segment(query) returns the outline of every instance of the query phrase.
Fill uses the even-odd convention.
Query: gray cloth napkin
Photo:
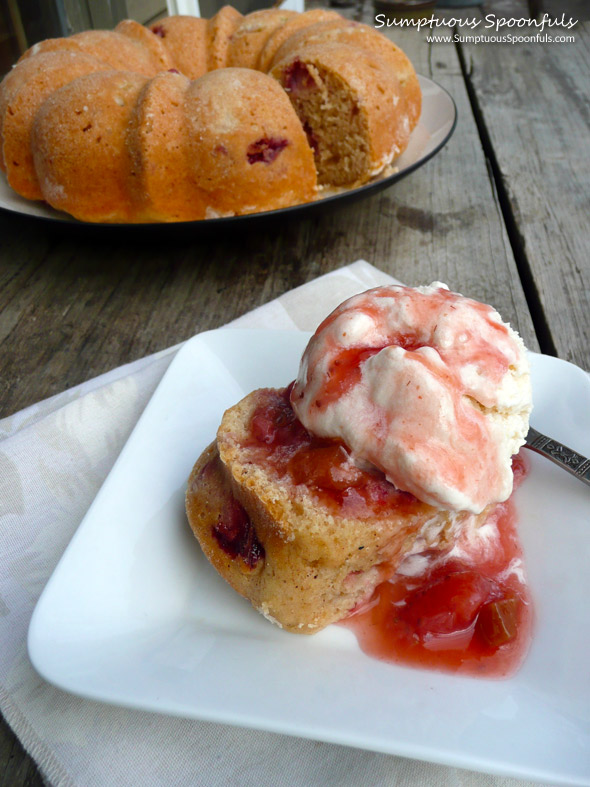
[[[70,695],[44,682],[31,667],[26,648],[27,630],[36,601],[178,348],[176,346],[108,373],[0,421],[0,710],[51,785],[93,786],[156,785],[256,785],[260,787],[327,785],[409,785],[505,787],[523,782],[276,734],[113,707]],[[232,327],[313,330],[330,310],[345,298],[370,287],[393,282],[392,278],[361,260],[297,288],[231,323]]]

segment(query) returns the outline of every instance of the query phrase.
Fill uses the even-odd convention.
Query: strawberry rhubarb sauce
[[[400,664],[485,678],[506,678],[513,674],[524,660],[531,641],[533,612],[516,527],[516,510],[512,499],[492,507],[483,524],[474,529],[466,527],[452,548],[441,553],[433,550],[420,552],[418,544],[404,559],[391,579],[378,585],[370,599],[340,624],[354,631],[363,651],[376,658]],[[524,460],[518,455],[513,461],[516,484],[526,475]]]
[[[391,286],[370,290],[343,303],[319,327],[305,351],[291,399],[296,415],[314,436],[343,441],[356,465],[376,467],[399,489],[409,492],[421,501],[442,508],[480,513],[491,502],[507,500],[512,488],[511,457],[525,441],[531,397],[528,363],[523,342],[493,308],[452,292],[438,282],[429,287],[415,288]]]

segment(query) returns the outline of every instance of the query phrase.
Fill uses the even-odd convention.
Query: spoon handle
[[[586,484],[590,485],[590,459],[580,454],[551,438],[530,427],[526,439],[526,446],[541,455],[552,461],[573,475]]]

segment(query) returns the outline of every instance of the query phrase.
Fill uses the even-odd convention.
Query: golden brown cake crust
[[[72,81],[76,77],[108,68],[103,61],[79,51],[66,50],[46,51],[33,58],[25,59],[7,75],[0,85],[0,166],[7,174],[12,187],[22,195],[30,199],[39,199],[41,195],[34,169],[30,140],[32,127],[36,113],[46,99],[56,90]]]
[[[168,70],[174,68],[174,60],[160,37],[153,34],[150,30],[134,20],[128,19],[120,22],[115,29],[115,31],[130,38],[140,47],[146,50],[150,57],[153,69],[156,74],[163,70]]]
[[[235,31],[243,19],[243,15],[231,6],[223,6],[209,21],[207,25],[208,69],[210,71],[228,66],[228,51],[232,35]]]
[[[305,484],[294,485],[287,480],[277,479],[265,464],[254,459],[248,449],[251,416],[267,394],[266,388],[250,394],[225,413],[215,442],[205,450],[195,465],[188,483],[186,506],[189,523],[206,556],[222,577],[264,615],[287,630],[302,633],[312,633],[346,616],[354,607],[368,598],[377,584],[391,573],[427,525],[441,542],[456,521],[452,515],[418,502],[409,509],[390,510],[384,515],[369,514],[360,518],[341,513],[321,503]],[[237,503],[237,522],[249,522],[249,545],[255,544],[255,560],[247,549],[231,557],[215,529],[224,531],[228,514]]]
[[[114,71],[103,71],[82,76],[61,88],[45,101],[36,116],[33,126],[35,165],[42,194],[50,204],[67,210],[81,220],[96,221],[131,220],[137,213],[137,206],[130,197],[128,183],[132,169],[132,161],[127,144],[129,125],[138,97],[148,78],[132,72]],[[88,190],[87,183],[93,183],[94,189]],[[80,172],[85,173],[85,179],[80,180]],[[90,102],[89,94],[96,100]]]
[[[162,19],[151,27],[151,31],[160,37],[164,46],[173,60],[174,67],[190,79],[196,79],[207,72],[207,56],[206,52],[207,30],[207,20],[189,16],[178,15]]]
[[[134,38],[120,32],[104,30],[88,30],[73,35],[68,38],[48,39],[36,44],[24,53],[18,62],[43,52],[67,49],[74,51],[83,52],[98,58],[111,68],[128,71],[132,71],[149,76],[155,75],[159,69],[154,63],[151,53]]]
[[[282,25],[274,29],[261,49],[258,61],[258,68],[266,73],[269,70],[273,62],[276,53],[282,45],[298,31],[302,31],[319,22],[331,20],[343,20],[336,12],[325,9],[313,9],[302,13],[289,17]]]
[[[133,172],[131,195],[134,201],[147,220],[156,221],[192,221],[204,218],[206,207],[205,195],[198,187],[191,175],[191,167],[188,159],[189,145],[185,120],[184,103],[190,80],[181,74],[162,72],[144,85],[130,120],[127,132],[128,147],[131,155]]]
[[[282,9],[263,9],[252,13],[243,18],[233,32],[229,40],[227,66],[232,67],[237,67],[257,69],[259,54],[274,31],[292,17],[296,16],[296,12]]]

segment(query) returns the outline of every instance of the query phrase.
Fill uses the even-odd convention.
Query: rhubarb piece
[[[494,601],[487,604],[480,611],[475,632],[491,647],[495,649],[514,640],[518,631],[518,602],[516,598],[510,597]]]

